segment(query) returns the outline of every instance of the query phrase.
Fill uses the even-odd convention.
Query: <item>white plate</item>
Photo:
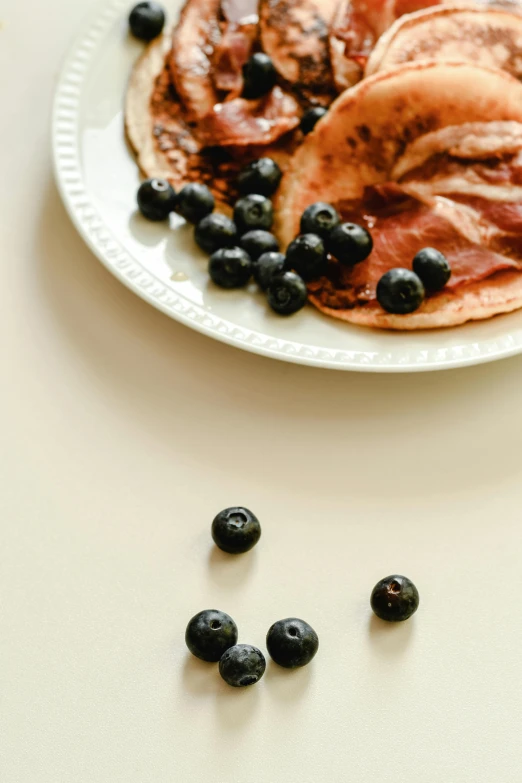
[[[169,228],[148,223],[136,213],[135,195],[139,182],[138,171],[124,138],[122,106],[128,75],[143,47],[127,34],[128,1],[110,0],[87,25],[73,48],[62,70],[54,107],[53,137],[56,177],[65,204],[76,227],[97,256],[113,274],[150,304],[190,327],[231,345],[278,359],[328,368],[373,371],[409,371],[432,370],[470,365],[506,357],[522,351],[522,312],[449,330],[413,334],[389,333],[355,327],[324,317],[310,307],[288,319],[273,315],[260,294],[246,291],[222,292],[208,282],[205,259],[193,242],[191,230],[178,219]],[[170,19],[175,17],[179,3],[175,0]]]

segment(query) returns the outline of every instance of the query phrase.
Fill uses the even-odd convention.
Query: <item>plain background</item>
[[[467,370],[415,376],[374,376],[313,370],[266,360],[218,344],[168,320],[118,284],[86,249],[67,218],[52,181],[48,127],[53,86],[71,38],[96,0],[0,0],[0,152],[1,340],[0,693],[0,777],[3,783],[237,783],[388,782],[393,783],[518,783],[522,764],[521,603],[521,358]],[[215,606],[231,612],[240,626],[241,639],[262,646],[268,625],[286,615],[302,616],[315,626],[321,637],[320,654],[308,669],[289,674],[270,665],[263,683],[242,693],[226,688],[213,668],[189,659],[182,644],[186,621],[198,610]],[[221,507],[238,503],[249,505],[261,519],[265,535],[256,551],[235,561],[213,550],[209,535],[210,520]],[[371,619],[368,603],[370,589],[379,578],[393,571],[406,573],[418,584],[422,605],[412,622],[392,628]]]

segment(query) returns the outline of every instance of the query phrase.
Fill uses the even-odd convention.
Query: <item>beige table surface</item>
[[[522,358],[462,371],[413,376],[375,376],[312,370],[244,354],[198,335],[160,315],[116,282],[87,250],[66,217],[52,180],[48,133],[51,96],[61,60],[73,33],[96,0],[0,0],[0,153],[2,177],[0,196],[2,401],[0,524],[0,780],[4,783],[378,783],[519,783],[522,775],[522,438]],[[289,674],[271,665],[259,686],[238,693],[222,684],[213,668],[188,658],[182,641],[186,622],[197,610],[212,607],[226,609],[239,621],[241,639],[262,646],[270,622],[293,613],[310,621],[321,635],[321,651],[310,668]],[[231,561],[212,550],[208,530],[218,509],[237,502],[253,507],[263,522],[264,539],[254,554]],[[371,620],[367,597],[377,579],[393,571],[408,573],[421,590],[421,608],[412,622],[393,628]]]

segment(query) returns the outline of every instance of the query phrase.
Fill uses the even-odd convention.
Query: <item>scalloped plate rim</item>
[[[396,351],[378,352],[321,347],[293,341],[256,331],[218,316],[190,302],[171,290],[120,245],[90,199],[80,163],[79,118],[82,85],[94,52],[112,25],[130,5],[124,0],[112,0],[92,12],[65,58],[57,83],[52,114],[52,136],[54,176],[63,203],[76,229],[93,253],[117,279],[146,302],[177,321],[205,335],[224,343],[266,357],[299,364],[330,369],[370,372],[416,372],[461,368],[506,358],[522,353],[522,338],[509,334],[495,340],[481,340],[469,346],[406,350],[399,359],[393,357]],[[162,289],[161,293],[147,290],[151,283]],[[438,353],[438,358],[427,359],[427,353]],[[131,267],[134,273],[132,278],[124,270]],[[67,161],[67,175],[64,174],[63,160]],[[105,246],[110,243],[113,247],[109,254]],[[507,340],[510,346],[499,345]],[[169,297],[169,302],[163,301],[162,297]],[[81,194],[83,202],[77,203]],[[142,277],[141,285],[137,278]]]

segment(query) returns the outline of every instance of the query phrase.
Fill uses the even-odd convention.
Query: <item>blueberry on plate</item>
[[[214,211],[215,205],[214,197],[206,185],[197,183],[189,183],[183,187],[178,196],[177,210],[188,222],[196,224],[208,215]]]
[[[259,649],[253,646],[245,644],[240,644],[228,649],[222,657],[219,663],[219,671],[221,676],[226,683],[233,687],[244,687],[252,685],[256,683],[263,677],[266,667],[266,662],[265,658]]]
[[[450,278],[451,274],[451,269],[447,259],[441,252],[431,247],[427,247],[419,251],[415,256],[413,260],[413,271],[418,275],[425,287],[430,292],[435,292],[441,290],[446,284]]]
[[[407,577],[399,575],[391,575],[379,581],[372,591],[371,598],[371,608],[380,619],[390,622],[405,621],[415,613],[419,605],[419,594],[416,587]]]
[[[270,92],[276,83],[277,77],[277,73],[271,58],[264,53],[260,52],[252,55],[243,67],[243,75],[244,83],[243,96],[248,99],[256,99]]]
[[[270,200],[259,194],[250,194],[243,197],[236,202],[234,209],[234,220],[240,232],[245,233],[255,229],[270,230],[272,226],[274,217],[272,204]]]
[[[269,630],[267,636],[267,648],[270,655],[277,664],[286,668],[295,668],[307,665],[314,657],[318,651],[319,641],[317,634],[309,624],[302,620],[295,618],[288,618],[274,623]]]
[[[279,251],[279,242],[273,234],[267,231],[260,229],[255,229],[244,234],[239,241],[239,245],[249,254],[253,261],[257,261],[262,254],[269,252],[275,252]]]
[[[166,220],[171,212],[176,208],[177,200],[176,194],[173,188],[167,180],[154,178],[144,181],[139,188],[137,195],[138,206],[142,214],[148,219],[152,221],[161,221]]]
[[[357,224],[349,223],[343,223],[332,230],[327,242],[328,251],[341,263],[348,266],[352,266],[365,260],[370,254],[373,248],[373,241],[369,232],[363,227]]]
[[[261,527],[258,519],[251,511],[243,507],[230,507],[220,512],[212,522],[212,536],[215,543],[221,550],[230,554],[241,554],[249,551],[257,544],[261,536]]]
[[[200,659],[209,662],[218,662],[225,652],[237,643],[238,629],[233,619],[227,614],[218,610],[205,610],[194,616],[188,624],[185,637],[187,646],[191,653]]]
[[[284,254],[277,252],[270,252],[262,255],[255,263],[253,269],[254,278],[262,290],[266,290],[273,278],[277,275],[283,272],[286,268],[286,258]]]
[[[329,111],[323,107],[314,107],[305,112],[301,120],[300,127],[303,134],[306,135],[310,133],[315,127],[318,121],[324,117]]]
[[[301,219],[301,234],[313,233],[317,234],[325,240],[332,230],[340,224],[340,217],[338,213],[332,205],[322,202],[318,202],[309,206],[304,212]]]
[[[274,194],[278,188],[282,178],[282,171],[276,162],[270,158],[264,157],[252,162],[245,167],[241,172],[238,179],[238,189],[243,194],[260,194],[268,197]]]
[[[382,276],[377,285],[376,295],[379,303],[383,309],[392,314],[408,314],[418,309],[421,305],[425,296],[424,286],[417,274],[407,269],[397,268],[390,270]]]
[[[267,296],[270,307],[277,313],[281,315],[290,315],[302,309],[306,303],[307,299],[307,290],[306,285],[302,278],[294,272],[290,271],[286,271],[282,273],[274,276],[268,286],[267,292]]]
[[[295,271],[306,281],[314,280],[323,275],[326,269],[327,261],[327,256],[323,239],[317,234],[309,233],[300,235],[288,246],[287,253],[287,267]]]
[[[212,280],[215,284],[223,288],[230,289],[242,287],[246,285],[251,277],[253,264],[249,255],[240,247],[218,249],[211,257],[209,263],[209,273]]]
[[[164,10],[161,5],[156,2],[147,1],[149,2],[141,2],[133,8],[130,14],[129,23],[132,34],[137,38],[144,41],[149,42],[161,34],[165,24],[166,18]]]
[[[238,234],[235,224],[231,219],[224,215],[219,213],[211,213],[202,219],[197,225],[195,229],[195,241],[201,249],[210,254],[224,247],[236,245]]]

